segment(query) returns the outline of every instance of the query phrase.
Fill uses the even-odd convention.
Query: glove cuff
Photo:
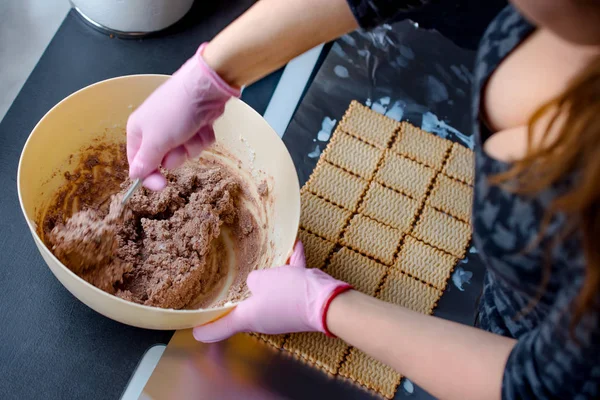
[[[239,98],[241,94],[241,90],[232,87],[217,74],[204,60],[202,56],[204,50],[208,43],[204,42],[198,49],[195,56],[198,62],[199,67],[210,77],[212,82],[223,92],[223,94],[229,97],[234,97]]]
[[[331,293],[325,302],[323,307],[322,318],[322,323],[323,331],[327,336],[332,337],[337,337],[328,329],[327,322],[327,314],[331,303],[338,295],[343,293],[349,290],[353,289],[352,286],[346,283],[343,283],[335,288]]]

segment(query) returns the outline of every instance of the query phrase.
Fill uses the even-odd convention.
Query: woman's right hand
[[[127,128],[127,150],[131,178],[142,178],[145,186],[158,191],[166,185],[166,179],[158,172],[159,165],[168,169],[178,166],[188,157],[196,156],[214,141],[213,123],[223,112],[225,103],[231,96],[239,96],[240,92],[229,84],[240,86],[250,84],[287,63],[293,58],[321,43],[327,42],[357,28],[358,24],[345,0],[313,0],[308,7],[306,0],[263,0],[255,4],[233,23],[212,39],[209,46],[202,45],[197,53],[170,79],[153,93],[130,117]]]
[[[160,166],[169,169],[178,167],[188,158],[197,156],[215,141],[212,124],[224,112],[225,104],[231,97],[239,97],[240,91],[231,87],[203,61],[202,53],[206,44],[202,44],[195,55],[191,58],[168,80],[151,94],[130,116],[127,125],[127,153],[129,164],[129,171],[131,179],[142,178],[145,186],[153,190],[162,190],[166,184],[165,178],[159,171]]]

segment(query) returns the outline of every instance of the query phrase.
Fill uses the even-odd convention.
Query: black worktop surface
[[[116,76],[144,73],[173,73],[197,48],[202,41],[208,40],[251,5],[253,0],[198,3],[182,23],[155,38],[140,40],[123,40],[109,37],[90,28],[71,10],[0,125],[0,284],[0,398],[5,399],[76,399],[115,399],[120,396],[143,353],[153,344],[168,342],[173,332],[144,330],[127,326],[103,317],[74,298],[51,273],[36,248],[19,207],[16,182],[18,160],[25,141],[35,125],[49,109],[69,94],[90,84]],[[260,112],[264,111],[281,73],[277,73],[246,89],[243,99]]]
[[[119,397],[139,360],[148,347],[157,343],[167,343],[173,333],[132,328],[101,316],[74,298],[53,276],[36,249],[18,204],[16,174],[19,156],[27,137],[35,125],[48,110],[67,95],[92,83],[116,76],[143,73],[172,73],[193,53],[201,42],[208,40],[252,4],[252,0],[233,0],[214,2],[197,2],[186,18],[174,27],[153,37],[140,40],[125,40],[109,37],[93,30],[72,12],[66,18],[0,125],[0,321],[0,399],[57,398],[115,399]],[[438,28],[464,47],[473,48],[486,23],[502,1],[498,0],[479,7],[481,18],[474,20],[465,16],[477,12],[471,8],[477,1],[466,1],[471,7],[447,5],[452,2],[435,1],[421,16],[423,25]],[[262,114],[281,75],[277,72],[244,90],[243,100]],[[304,175],[309,174],[309,163],[297,165]],[[458,13],[456,19],[450,19],[453,12]],[[293,138],[288,136],[285,143],[293,142]]]

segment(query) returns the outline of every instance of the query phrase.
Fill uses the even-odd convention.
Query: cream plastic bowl
[[[153,91],[169,77],[162,75],[135,75],[111,79],[97,83],[75,92],[51,109],[34,128],[23,149],[18,170],[18,190],[21,207],[36,245],[45,261],[58,280],[78,299],[102,315],[123,323],[142,328],[171,330],[189,328],[215,320],[229,312],[236,304],[228,304],[223,307],[192,310],[180,310],[164,309],[136,304],[109,294],[84,281],[62,264],[43,243],[36,230],[36,218],[52,199],[57,190],[64,182],[64,172],[75,167],[68,164],[69,157],[91,143],[93,138],[110,135],[117,140],[124,141],[124,130],[128,116]],[[264,119],[250,107],[240,100],[233,99],[227,103],[224,115],[214,124],[217,143],[242,162],[243,169],[261,172],[269,176],[269,195],[270,201],[267,219],[267,237],[273,251],[270,265],[256,265],[257,269],[285,264],[293,248],[299,223],[300,205],[299,184],[292,160],[282,141]]]

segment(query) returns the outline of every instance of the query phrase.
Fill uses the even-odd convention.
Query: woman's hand
[[[252,296],[238,305],[230,314],[210,324],[194,328],[193,335],[198,341],[210,343],[225,339],[238,332],[257,332],[269,334],[316,331],[332,334],[403,374],[438,398],[459,399],[500,399],[504,367],[516,341],[471,327],[416,312],[375,298],[354,290],[348,290],[351,286],[333,278],[319,270],[306,268],[302,245],[298,243],[288,265],[281,267],[251,272],[247,280]],[[469,385],[465,385],[463,380],[456,380],[456,371],[469,378]]]
[[[348,284],[337,280],[318,269],[306,269],[303,245],[298,242],[288,265],[280,267],[255,271],[248,275],[247,284],[252,296],[239,304],[231,313],[212,323],[193,329],[194,337],[199,341],[208,343],[223,340],[239,332],[256,332],[270,334],[317,331],[328,333],[325,318],[330,302],[339,294],[351,288]]]
[[[196,54],[185,63],[172,77],[149,96],[131,115],[127,124],[127,152],[131,179],[142,178],[145,186],[153,190],[159,190],[165,187],[166,181],[158,170],[159,166],[169,169],[177,167],[190,157],[195,157],[214,142],[213,122],[223,113],[226,102],[232,97],[239,97],[239,90],[232,88],[223,80],[204,62],[202,55],[205,45],[201,45]]]

